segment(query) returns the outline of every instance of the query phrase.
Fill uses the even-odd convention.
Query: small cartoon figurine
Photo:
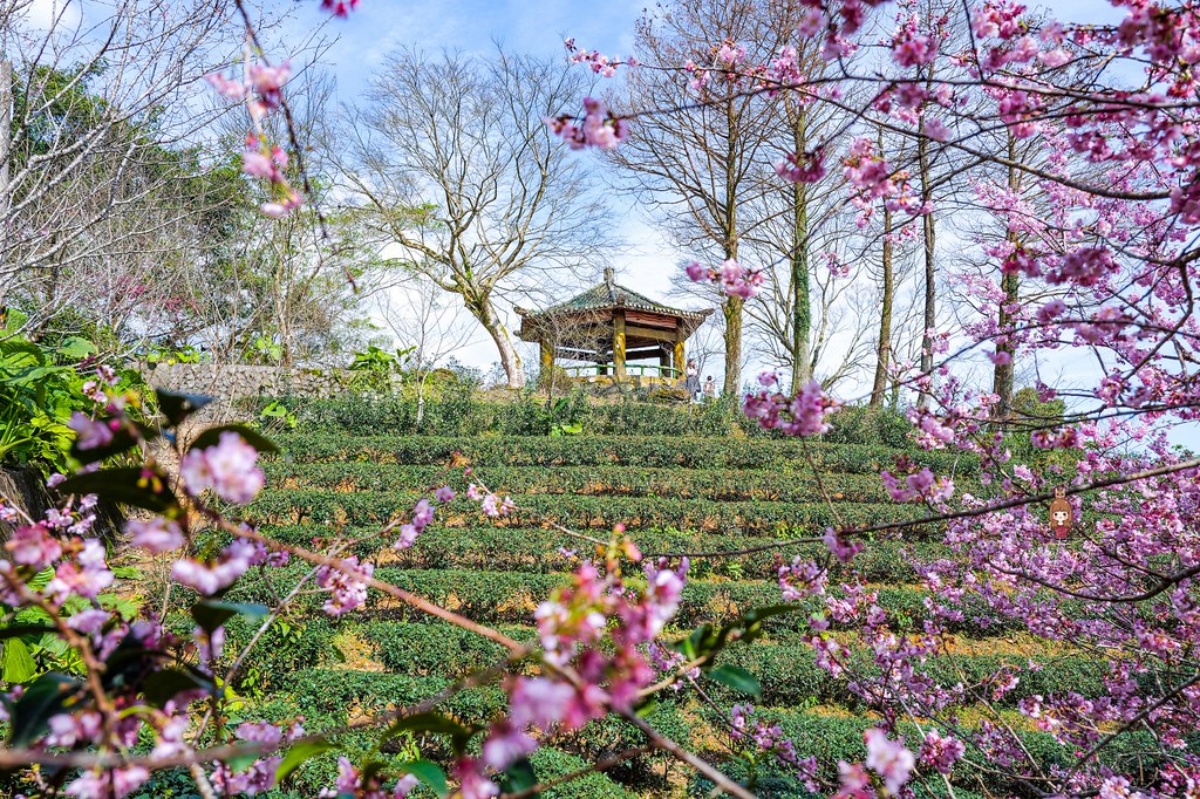
[[[1051,529],[1057,539],[1064,539],[1068,538],[1073,519],[1073,510],[1070,504],[1065,498],[1065,489],[1058,487],[1055,491],[1055,497],[1051,502],[1049,508],[1049,516]]]

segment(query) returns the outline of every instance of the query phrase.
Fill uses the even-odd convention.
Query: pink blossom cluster
[[[584,115],[582,123],[577,124],[577,118],[566,115],[545,119],[552,132],[567,141],[571,149],[582,149],[588,147],[595,147],[602,150],[613,150],[629,136],[628,123],[623,119],[612,114],[602,100],[586,96],[583,101]]]
[[[828,577],[828,571],[811,560],[806,561],[798,557],[790,564],[780,565],[776,570],[784,601],[800,601],[812,596],[820,596],[824,594]]]
[[[287,215],[300,206],[303,201],[299,193],[289,184],[284,171],[288,164],[287,152],[277,145],[271,147],[261,135],[249,134],[246,139],[242,171],[247,175],[268,181],[275,199],[260,205],[260,210],[266,215],[273,218],[280,218]]]
[[[94,494],[47,509],[42,520],[25,524],[17,523],[3,547],[11,560],[0,559],[0,602],[17,607],[25,606],[34,597],[40,597],[59,607],[74,596],[94,600],[114,582],[115,576],[108,566],[104,544],[100,539],[87,537],[96,521]],[[50,578],[35,592],[23,585],[22,576],[42,573],[52,569]],[[0,510],[0,521],[19,522],[21,515],[6,503]]]
[[[76,446],[82,451],[104,448],[114,440],[114,434],[124,426],[122,420],[118,418],[110,418],[97,420],[92,419],[82,412],[76,411],[72,415],[68,422],[67,426],[76,433]]]
[[[873,215],[875,201],[882,200],[889,211],[916,215],[930,211],[922,202],[909,183],[907,171],[893,168],[876,150],[875,144],[869,138],[861,137],[854,140],[844,161],[844,177],[853,188],[852,204],[860,211],[858,222],[860,227],[865,226]]]
[[[892,499],[898,502],[924,502],[932,504],[947,502],[953,496],[955,488],[952,479],[946,476],[935,476],[928,467],[923,467],[918,471],[908,474],[903,481],[889,471],[885,470],[881,472],[882,483]]]
[[[735,259],[728,259],[718,268],[708,268],[694,261],[684,267],[686,275],[694,282],[711,282],[717,284],[724,295],[746,299],[755,295],[765,280],[762,270],[746,268]]]
[[[174,581],[190,588],[205,596],[213,595],[227,588],[253,566],[267,562],[267,554],[262,544],[239,537],[226,547],[214,560],[202,561],[188,557],[179,558],[172,564],[171,576]]]
[[[321,0],[321,9],[337,17],[344,18],[348,17],[350,12],[357,9],[360,0]]]
[[[285,61],[275,66],[259,62],[248,62],[245,66],[246,79],[238,81],[215,72],[206,77],[209,83],[221,96],[237,101],[248,100],[248,108],[252,117],[256,121],[263,119],[269,113],[279,109],[282,103],[282,88],[291,76],[291,67],[289,62]]]
[[[470,483],[466,495],[470,500],[479,502],[483,513],[492,518],[505,517],[517,508],[511,497],[506,496],[502,498],[498,495],[475,483]]]
[[[618,67],[623,65],[631,67],[639,66],[637,60],[632,56],[623,60],[618,56],[607,56],[595,50],[589,51],[577,47],[574,38],[568,38],[563,42],[569,56],[569,61],[573,64],[588,64],[593,72],[605,78],[613,77],[616,73]]]
[[[406,549],[413,546],[419,536],[434,519],[435,511],[427,499],[420,499],[412,510],[409,522],[401,526],[399,537],[394,545],[395,549]],[[447,486],[441,486],[435,493],[435,499],[444,504],[452,500],[456,494]]]
[[[279,218],[289,215],[303,204],[303,197],[289,182],[285,173],[288,163],[288,156],[281,146],[271,144],[263,126],[265,118],[283,106],[283,86],[291,76],[291,64],[286,60],[277,65],[251,61],[247,58],[242,81],[216,73],[207,76],[208,83],[223,97],[246,104],[254,129],[246,138],[243,153],[243,174],[267,181],[270,199],[260,204],[260,211],[268,217]],[[337,0],[323,0],[324,7],[339,16],[345,16],[357,0]]]
[[[368,581],[373,577],[374,565],[370,563],[359,563],[357,556],[349,556],[336,565],[324,564],[317,571],[316,577],[317,585],[331,594],[324,604],[324,611],[333,616],[344,615],[362,606],[367,600]]]
[[[383,788],[383,777],[377,772],[368,776],[355,767],[348,758],[341,756],[338,760],[338,773],[334,788],[325,789],[317,795],[323,799],[338,799],[349,796],[355,799],[404,799],[419,784],[417,778],[410,774],[402,775],[389,791]]]
[[[217,789],[231,795],[240,794],[251,796],[266,793],[276,786],[276,775],[283,758],[275,753],[253,760],[246,768],[234,769],[226,763],[215,763],[209,778]],[[285,731],[271,723],[261,722],[244,722],[234,730],[234,736],[238,741],[262,744],[273,752],[286,742],[291,742],[305,735],[305,730],[298,721]]]
[[[673,570],[663,562],[644,565],[645,589],[634,592],[615,569],[603,575],[590,560],[577,567],[572,585],[555,591],[550,598],[539,605],[535,614],[545,662],[560,674],[569,672],[578,678],[574,682],[551,676],[518,676],[508,683],[509,713],[488,728],[479,757],[461,756],[452,768],[463,799],[481,799],[498,795],[499,788],[489,774],[500,771],[538,749],[531,731],[544,735],[554,730],[571,731],[612,710],[631,713],[641,691],[653,681],[656,673],[643,652],[678,610],[687,568],[686,561]],[[615,649],[608,654],[598,646],[608,631]],[[609,617],[618,622],[611,632],[606,628]]]
[[[774,166],[778,175],[789,182],[811,184],[821,181],[827,173],[824,161],[825,155],[823,149],[802,154],[794,153],[789,153],[779,162]]]
[[[119,378],[114,369],[106,364],[101,364],[96,369],[94,378],[85,381],[82,386],[83,395],[99,405],[108,405],[110,398],[108,392],[119,384]]]
[[[963,742],[952,736],[944,736],[935,728],[926,733],[920,749],[919,761],[922,766],[932,768],[942,774],[949,774],[955,763],[961,759],[967,750]]]
[[[924,67],[934,62],[938,54],[939,44],[937,38],[921,30],[918,15],[912,14],[907,17],[899,27],[892,40],[892,57],[894,62],[902,68]]]
[[[887,794],[897,797],[912,775],[916,760],[914,754],[903,746],[903,739],[895,741],[889,739],[884,731],[878,728],[870,728],[863,734],[868,754],[864,765],[878,774],[883,781]]]
[[[756,392],[749,392],[743,397],[742,408],[745,415],[766,430],[776,430],[790,436],[806,437],[823,434],[830,429],[829,416],[841,405],[825,394],[819,382],[814,380],[804,387],[793,397],[786,396],[775,388],[779,378],[773,373],[762,373],[758,379],[763,388]]]
[[[810,792],[820,792],[821,784],[817,776],[818,765],[815,757],[799,758],[793,741],[785,737],[781,727],[753,718],[755,711],[754,706],[738,704],[732,707],[729,720],[730,734],[733,741],[748,749],[751,757],[756,760],[765,756],[776,762],[782,767],[792,771]]]
[[[203,448],[193,448],[187,452],[180,465],[180,473],[188,493],[197,497],[211,488],[219,498],[227,502],[245,504],[254,499],[265,484],[265,474],[257,464],[258,450],[233,431],[222,431],[219,436],[217,444]]]

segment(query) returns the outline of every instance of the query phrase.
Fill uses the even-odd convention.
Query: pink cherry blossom
[[[184,545],[184,537],[181,529],[175,521],[156,516],[149,520],[131,519],[126,523],[125,530],[131,536],[130,541],[131,546],[142,547],[156,553],[161,553],[177,549]]]
[[[261,468],[257,466],[258,451],[234,431],[222,431],[217,444],[203,449],[191,449],[184,457],[180,467],[180,472],[189,493],[195,496],[210,488],[223,500],[240,504],[251,501],[265,485],[265,476]]]
[[[876,772],[882,779],[889,795],[898,796],[903,786],[908,782],[916,763],[913,753],[904,748],[902,741],[890,741],[882,729],[870,728],[864,734],[868,754],[864,763],[866,767]]]

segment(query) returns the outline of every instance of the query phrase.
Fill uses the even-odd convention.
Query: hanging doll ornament
[[[1051,530],[1057,539],[1064,539],[1068,538],[1073,522],[1074,511],[1071,505],[1065,497],[1065,489],[1058,486],[1055,490],[1055,496],[1049,506],[1049,518]]]

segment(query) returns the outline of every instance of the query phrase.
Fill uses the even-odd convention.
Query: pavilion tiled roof
[[[655,301],[640,293],[615,283],[609,272],[604,281],[563,302],[546,309],[540,313],[550,315],[564,312],[614,309],[620,307],[682,317],[706,317],[711,311],[699,311],[674,308]]]

